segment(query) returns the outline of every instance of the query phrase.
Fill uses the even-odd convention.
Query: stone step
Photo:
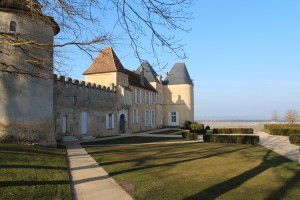
[[[96,138],[92,136],[91,136],[83,136],[82,139],[87,140],[91,140]]]
[[[73,136],[63,136],[62,139],[62,141],[66,142],[77,141],[78,139]]]

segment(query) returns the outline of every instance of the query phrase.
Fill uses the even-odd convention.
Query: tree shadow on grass
[[[0,165],[0,169],[43,169],[60,170],[68,170],[68,167],[64,167],[52,166],[48,166],[32,165]]]
[[[269,150],[264,157],[261,164],[258,166],[245,172],[244,173],[230,179],[221,183],[217,184],[198,193],[192,196],[185,198],[186,200],[211,199],[215,199],[228,192],[238,187],[242,184],[251,179],[257,176],[268,169],[274,167],[276,167],[283,164],[283,163],[292,162],[289,160],[281,156],[275,157],[271,159],[268,159],[269,155],[273,151]],[[288,181],[286,186],[276,192],[276,196],[272,195],[269,199],[278,199],[278,197],[283,195],[288,187],[290,187],[290,184],[293,183],[295,178],[299,177],[299,172],[298,174],[297,172],[296,177],[292,178],[292,180]]]
[[[286,195],[288,191],[294,187],[298,183],[300,183],[300,170],[298,170],[295,175],[291,178],[279,189],[273,193],[268,197],[265,199],[268,200],[281,199]],[[299,187],[298,189],[300,189]],[[300,197],[300,194],[299,195]],[[296,198],[297,200],[297,197]],[[299,200],[299,197],[298,198]]]
[[[203,159],[209,158],[213,156],[218,156],[230,153],[236,152],[237,150],[241,150],[250,148],[248,145],[247,147],[239,148],[240,149],[235,148],[231,150],[223,151],[218,152],[206,155],[198,156],[192,156],[192,158],[185,159],[172,162],[164,163],[160,164],[150,165],[132,168],[120,171],[113,172],[109,173],[110,176],[114,176],[119,175],[125,173],[135,172],[135,171],[153,168],[171,166],[176,165],[182,163]],[[143,158],[134,160],[135,161],[140,161],[141,159],[144,161],[150,160],[149,159],[149,157],[145,157],[147,158]],[[165,159],[169,158],[167,156],[163,158]],[[187,156],[189,153],[190,152],[187,152]],[[154,160],[157,158],[153,158]],[[122,161],[125,162],[127,161]]]
[[[31,186],[48,185],[68,185],[70,184],[69,180],[57,180],[55,181],[1,181],[0,183],[0,187],[5,187],[26,186]]]
[[[218,155],[226,154],[231,152],[235,152],[237,150],[243,150],[248,149],[254,146],[244,146],[238,149],[234,146],[234,151],[226,145],[219,146],[215,147],[203,148],[199,149],[197,145],[193,150],[192,143],[187,150],[186,144],[178,144],[176,145],[170,145],[162,147],[149,147],[141,149],[133,149],[135,155],[140,152],[149,151],[156,151],[153,154],[132,159],[103,162],[99,161],[98,164],[101,166],[118,164],[130,162],[137,162],[136,166],[143,165],[146,161],[157,160],[172,159],[172,158],[176,159],[183,158],[181,159],[192,158],[196,158],[194,157],[200,158],[206,156],[205,158]],[[119,155],[123,153],[128,154],[128,150],[115,149],[108,151],[97,151],[88,153],[97,159],[97,155],[103,156],[105,153],[109,154],[113,153]],[[217,152],[222,148],[222,154]],[[185,151],[181,153],[181,146]]]

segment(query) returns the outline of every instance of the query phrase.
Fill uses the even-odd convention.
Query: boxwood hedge
[[[183,132],[182,130],[182,135],[183,139],[190,140],[198,140],[198,134],[196,133],[192,133],[188,130],[184,130]]]
[[[219,128],[217,129],[213,129],[213,133],[216,134],[253,134],[254,130],[251,128]]]
[[[300,145],[300,134],[290,134],[289,137],[290,143],[298,145]]]
[[[288,136],[292,134],[300,134],[300,128],[293,128],[289,127],[291,128],[269,128],[269,131],[271,135],[279,135]]]
[[[237,134],[233,135],[229,134],[205,134],[203,135],[203,139],[205,142],[220,143],[231,143],[244,144],[248,144],[257,145],[259,142],[259,136],[255,135],[249,135]]]

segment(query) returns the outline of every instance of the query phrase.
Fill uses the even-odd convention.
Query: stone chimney
[[[144,85],[144,67],[142,66],[140,70],[140,81],[141,85],[145,86]]]

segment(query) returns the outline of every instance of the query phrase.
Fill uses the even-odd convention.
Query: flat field
[[[0,144],[0,199],[42,199],[71,199],[71,194],[67,161],[67,155],[65,149],[58,149],[38,147],[15,144]]]
[[[271,199],[287,199],[296,200],[300,199],[300,165],[261,146],[229,144],[195,143],[188,144],[159,144],[134,146],[133,145],[95,147],[87,147],[86,149],[101,166],[135,199],[173,199]]]

